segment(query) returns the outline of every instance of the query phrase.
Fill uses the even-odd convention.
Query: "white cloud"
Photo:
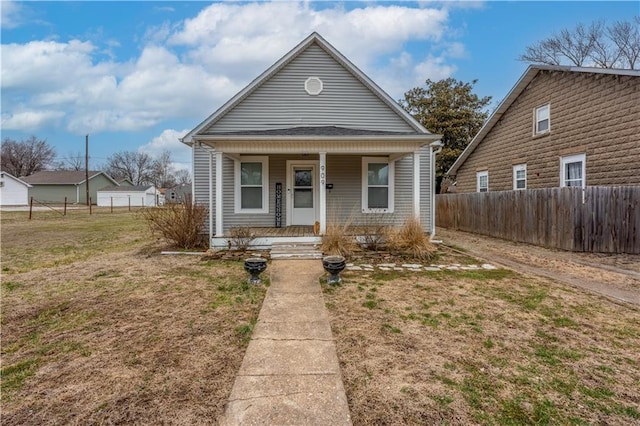
[[[139,57],[119,63],[115,58],[105,59],[104,52],[118,46],[119,40],[108,39],[102,47],[84,40],[44,41],[2,45],[2,119],[18,130],[38,131],[38,127],[55,125],[77,134],[145,130],[162,124],[164,120],[184,118],[199,122],[236,93],[312,31],[317,31],[394,97],[429,78],[435,79],[449,75],[456,70],[448,61],[464,53],[464,46],[448,41],[447,8],[418,8],[401,5],[359,4],[352,11],[334,4],[281,2],[259,3],[217,3],[205,8],[196,16],[183,22],[168,22],[147,31]],[[405,51],[408,43],[425,44],[424,52],[415,57]],[[439,52],[430,48],[439,45]]]
[[[18,27],[22,24],[22,17],[23,5],[15,1],[4,0],[0,2],[0,26],[4,29],[10,29]]]
[[[190,169],[191,165],[191,149],[186,145],[178,140],[188,133],[189,129],[180,131],[172,129],[165,129],[160,135],[155,137],[149,142],[139,148],[138,151],[146,153],[153,158],[157,158],[165,151],[171,152],[172,166],[177,169]]]

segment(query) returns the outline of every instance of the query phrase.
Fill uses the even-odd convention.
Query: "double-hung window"
[[[539,135],[544,134],[550,131],[550,106],[551,105],[547,104],[536,108],[534,114],[534,135]]]
[[[560,187],[580,187],[584,188],[586,184],[586,154],[577,154],[575,155],[561,157],[561,166]]]
[[[362,157],[362,209],[363,213],[392,213],[394,209],[394,163],[389,161],[388,157]]]
[[[488,192],[488,186],[489,188],[488,179],[489,179],[487,170],[483,171],[481,171],[477,172],[477,192]]]
[[[513,166],[513,190],[521,190],[526,189],[527,185],[527,173],[526,164],[519,164]]]
[[[235,162],[235,213],[268,213],[268,157],[264,156],[243,156],[240,160]]]

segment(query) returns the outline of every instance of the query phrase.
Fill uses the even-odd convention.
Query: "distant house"
[[[118,180],[118,185],[121,186],[134,186],[132,181],[130,179],[126,178],[119,181]]]
[[[41,171],[22,179],[32,186],[29,190],[29,196],[39,201],[60,203],[65,201],[65,196],[68,203],[73,203],[86,204],[86,171]],[[89,171],[89,195],[93,204],[96,204],[98,190],[107,186],[114,185],[118,183],[103,171]]]
[[[31,186],[30,184],[5,172],[0,172],[0,206],[12,206],[27,205],[29,202],[29,198],[28,191]]]
[[[640,185],[640,71],[612,69],[531,65],[447,173],[456,179],[458,193],[578,186]]]
[[[130,186],[123,186],[113,185],[97,191],[97,205],[104,207],[152,207],[162,205],[164,200],[161,196],[159,191],[152,185]]]
[[[181,184],[171,188],[168,188],[165,192],[165,201],[168,203],[184,203],[187,198],[191,196],[192,192],[192,184]]]
[[[328,222],[362,225],[376,221],[398,226],[409,218],[417,218],[426,234],[434,230],[433,164],[440,137],[428,131],[366,75],[317,33],[314,32],[180,140],[193,149],[194,202],[207,205],[209,213],[208,228],[212,246],[226,246],[230,231],[235,227],[269,228],[292,227],[304,235],[271,237],[268,228],[254,240],[255,244],[271,245],[274,241],[319,241],[313,230],[324,235]]]

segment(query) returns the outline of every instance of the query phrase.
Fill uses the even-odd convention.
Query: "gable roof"
[[[554,71],[599,74],[640,77],[640,71],[636,70],[595,68],[587,67],[562,66],[540,65],[530,65],[514,86],[485,123],[469,144],[446,173],[448,175],[455,175],[460,167],[482,141],[513,103],[541,71]]]
[[[194,136],[213,125],[255,91],[267,81],[311,46],[316,44],[326,52],[367,88],[409,126],[416,132],[411,135],[433,135],[427,130],[374,82],[316,32],[313,32],[293,49],[255,79],[247,86],[192,130],[179,140],[189,145],[193,142]],[[285,133],[277,136],[292,136]],[[350,137],[349,133],[341,136]],[[378,134],[376,136],[390,136]],[[323,136],[322,132],[318,136]]]
[[[28,187],[32,187],[33,186],[23,180],[16,177],[6,172],[2,171],[1,170],[0,174],[2,178],[8,177],[9,178]]]
[[[153,185],[142,185],[124,186],[114,185],[112,186],[107,186],[97,191],[100,192],[144,192],[153,187]]]
[[[27,183],[39,185],[51,184],[52,185],[56,184],[61,185],[78,185],[84,183],[86,179],[86,171],[40,171],[22,179]],[[89,180],[90,180],[102,174],[116,186],[117,182],[105,173],[101,171],[89,171]]]

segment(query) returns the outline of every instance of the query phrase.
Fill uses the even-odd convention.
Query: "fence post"
[[[34,196],[30,197],[30,205],[29,216],[29,220],[33,219],[32,218],[32,213],[33,201],[33,197]]]
[[[131,209],[131,197],[129,194],[128,199],[128,210],[130,213]]]
[[[92,213],[92,200],[90,196],[89,198],[89,212],[91,216]]]
[[[66,216],[67,208],[67,198],[65,195],[64,202],[64,211],[63,216]]]
[[[113,213],[113,197],[110,197],[110,212]]]

